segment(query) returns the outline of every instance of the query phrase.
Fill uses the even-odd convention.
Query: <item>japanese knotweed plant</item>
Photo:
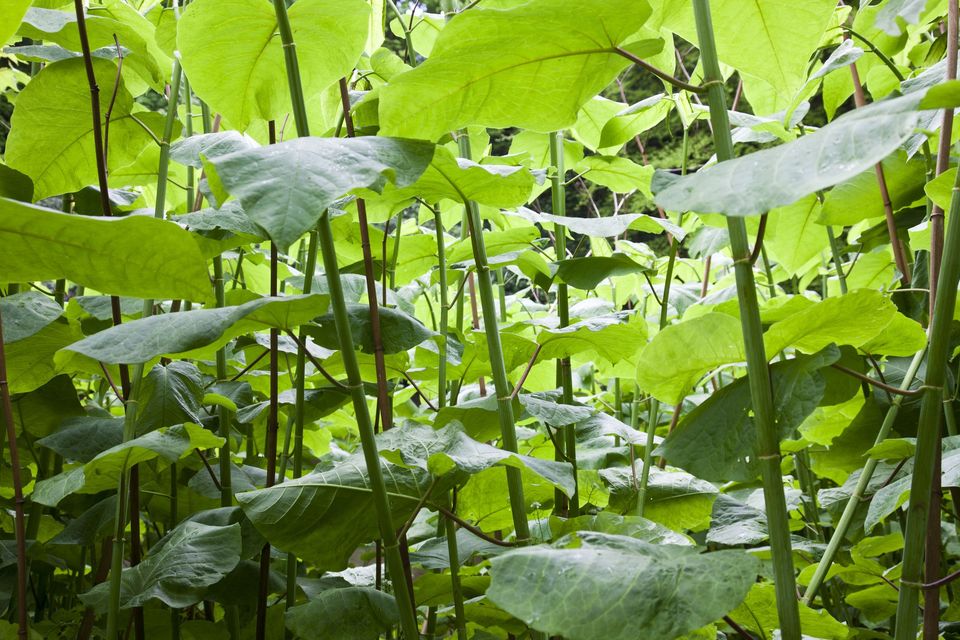
[[[952,114],[957,105],[957,2],[714,1],[612,0],[448,0],[12,1],[0,5],[0,119],[0,398],[2,402],[3,632],[23,638],[532,638],[599,639],[948,637],[956,621],[954,537],[960,493],[960,441],[956,426],[956,300],[960,263]]]

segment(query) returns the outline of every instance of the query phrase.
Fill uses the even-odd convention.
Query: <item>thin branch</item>
[[[104,132],[103,136],[104,138],[104,163],[107,164],[107,159],[109,151],[109,131],[111,116],[118,94],[119,87],[121,80],[121,75],[123,63],[123,59],[122,50],[119,44],[116,34],[112,34],[115,43],[117,54],[117,70],[110,100],[105,113]]]
[[[219,492],[223,490],[219,480],[216,476],[204,453],[200,449],[196,448],[194,450],[202,461],[211,479]]]
[[[753,266],[761,255],[767,222],[768,214],[765,213],[761,216],[758,228],[756,241],[750,256],[750,264]]]
[[[427,395],[423,393],[416,383],[409,375],[405,370],[402,374],[407,381],[412,385],[415,390],[426,403],[432,411],[438,411],[437,407],[431,402]]]
[[[542,349],[542,344],[538,344],[527,365],[510,396],[512,400],[517,397],[523,385],[534,365]]]
[[[464,520],[451,511],[439,505],[433,505],[441,514],[457,523],[458,525],[484,540],[491,543],[499,546],[512,548],[522,546],[519,542],[515,542],[500,540],[488,535],[479,528]]]
[[[333,385],[345,393],[350,393],[350,389],[345,385],[337,380],[328,372],[322,366],[299,339],[299,338],[290,331],[286,331],[286,334],[295,341],[299,348],[303,349],[304,353],[316,369]]]
[[[861,373],[838,364],[832,364],[831,367],[835,369],[885,391],[891,393],[907,396],[918,396],[924,393],[924,389],[905,390],[884,383]]]
[[[618,54],[651,73],[676,87],[698,95],[705,94],[707,90],[706,86],[698,85],[694,85],[683,81],[655,67],[644,61],[630,52],[620,47],[615,47],[614,51]]]
[[[98,365],[99,364],[104,374],[105,378],[121,403],[125,402],[124,396],[115,384],[107,368],[102,362],[98,361]]]
[[[234,376],[230,378],[231,383],[232,382],[237,380],[251,369],[266,356],[269,351],[264,351],[243,369],[238,373]]]

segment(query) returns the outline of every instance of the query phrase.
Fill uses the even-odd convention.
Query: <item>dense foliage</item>
[[[403,638],[623,640],[950,638],[959,632],[960,433],[957,429],[957,288],[960,277],[960,181],[951,152],[960,83],[956,82],[958,0],[793,0],[482,0],[423,4],[406,0],[4,0],[0,7],[0,327],[0,396],[5,439],[0,458],[0,638]]]

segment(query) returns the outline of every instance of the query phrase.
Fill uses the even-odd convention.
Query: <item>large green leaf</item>
[[[104,451],[122,443],[124,418],[83,416],[64,421],[57,431],[37,441],[39,445],[49,448],[68,461],[88,462]]]
[[[537,342],[543,346],[539,357],[545,359],[569,357],[582,352],[592,350],[612,363],[631,358],[644,346],[646,337],[646,327],[642,319],[629,317],[624,314],[592,317],[562,328],[544,329],[537,336]]]
[[[486,597],[536,630],[576,640],[661,640],[674,638],[722,617],[744,599],[759,572],[759,561],[740,551],[724,551],[702,554],[689,547],[653,544],[623,536],[581,532],[573,540],[565,539],[552,546],[540,546],[515,550],[492,559],[492,581]]]
[[[48,64],[19,94],[6,146],[5,160],[9,166],[29,176],[35,182],[34,198],[38,200],[47,196],[76,191],[97,181],[89,87],[82,58],[72,58]],[[122,82],[118,87],[109,125],[108,169],[112,171],[133,163],[147,144],[153,144],[149,134],[133,119],[134,104],[133,97]],[[114,87],[117,72],[116,64],[109,61],[94,57],[93,65],[99,87]],[[110,90],[100,90],[101,113],[107,113],[112,95]],[[140,112],[137,116],[144,122],[157,123],[156,114]]]
[[[240,201],[247,215],[267,232],[270,238],[286,248],[304,233],[315,226],[324,210],[353,189],[368,188],[380,191],[388,180],[401,187],[411,184],[424,172],[433,155],[434,145],[418,141],[373,137],[348,138],[302,138],[274,145],[249,149],[210,158],[203,163],[221,202],[228,193]]]
[[[670,211],[691,211],[739,216],[758,215],[776,207],[788,205],[807,195],[850,179],[882,160],[911,136],[920,120],[922,92],[872,104],[844,115],[816,132],[779,146],[713,165],[687,176],[659,173],[654,177],[653,188],[656,203]]]
[[[115,54],[117,41],[124,50],[124,66],[136,72],[142,81],[158,90],[162,88],[164,78],[168,76],[170,59],[154,42],[154,27],[135,10],[119,0],[108,0],[101,5],[87,9],[85,19],[86,34],[91,49]],[[26,13],[23,24],[19,30],[19,35],[46,43],[54,43],[79,56],[82,48],[74,10],[60,11],[34,7]]]
[[[658,451],[672,464],[680,467],[703,479],[721,482],[728,481],[750,481],[758,475],[759,463],[756,452],[757,438],[751,411],[752,404],[748,378],[743,377],[717,391],[683,418],[679,425],[668,435]],[[831,346],[819,355],[800,357],[771,365],[770,370],[776,409],[775,418],[782,437],[787,437],[816,407],[823,397],[826,383],[817,370],[834,362],[839,358],[839,350]],[[710,451],[710,455],[704,455],[705,450]]]
[[[686,231],[669,220],[644,214],[621,214],[595,218],[585,218],[569,216],[558,216],[546,213],[539,213],[529,209],[522,207],[515,212],[505,212],[511,215],[521,217],[531,222],[543,225],[559,225],[565,227],[571,232],[595,237],[609,237],[622,235],[628,228],[651,233],[659,234],[666,230],[678,239],[684,239]]]
[[[33,0],[12,0],[4,3],[0,10],[0,42],[0,46],[4,45],[16,32],[25,13]]]
[[[586,0],[535,0],[506,10],[476,8],[452,19],[440,34],[426,63],[396,77],[380,92],[380,123],[383,134],[417,137],[434,140],[445,133],[471,123],[499,128],[514,126],[545,132],[572,126],[580,106],[603,89],[629,62],[615,53],[615,48],[626,44],[651,14],[646,0],[609,0],[600,4]],[[641,57],[660,51],[662,40],[629,49]]]
[[[198,96],[210,105],[212,110],[222,113],[233,126],[243,130],[254,120],[282,120],[291,110],[288,85],[284,72],[284,56],[273,6],[265,0],[236,0],[227,5],[217,0],[200,0],[190,3],[177,26],[177,46],[181,53],[185,72]],[[363,51],[367,35],[369,5],[361,0],[301,0],[288,10],[294,40],[301,45],[297,50],[299,69],[305,97],[308,103],[331,84],[348,75]]]
[[[96,218],[62,213],[0,197],[0,275],[9,282],[65,278],[87,287],[111,294],[163,299],[176,298],[201,301],[209,299],[212,294],[206,263],[191,235],[173,223],[146,216],[131,216],[124,218]]]
[[[290,552],[329,571],[344,569],[358,546],[379,537],[372,491],[363,455],[355,454],[334,465],[328,465],[299,479],[289,480],[268,488],[238,494],[237,499],[247,516],[272,545],[283,551]],[[409,517],[432,482],[430,473],[417,469],[410,469],[381,461],[393,519],[397,523],[404,522]]]
[[[11,393],[17,394],[32,391],[45,384],[58,374],[66,371],[66,367],[56,361],[55,357],[58,350],[82,338],[83,334],[77,323],[58,319],[31,336],[5,346],[6,363]]]
[[[200,423],[201,419],[203,391],[201,372],[192,362],[176,361],[165,365],[159,364],[152,368],[143,379],[140,386],[136,422],[137,433],[141,434],[163,427],[189,422]]]
[[[677,531],[706,529],[709,523],[712,505],[720,491],[712,484],[683,471],[664,471],[653,465],[650,470],[643,516]],[[628,467],[614,467],[601,470],[599,475],[610,488],[610,508],[618,513],[629,514],[636,512],[639,502],[639,479],[642,473],[642,462],[638,461],[632,469]]]
[[[730,617],[743,625],[747,629],[771,637],[780,626],[776,603],[775,587],[771,581],[754,584],[744,601],[730,613]],[[804,605],[800,605],[800,620],[805,636],[825,640],[844,640],[850,636],[850,629],[832,617],[825,609],[816,610]]]
[[[743,345],[738,318],[718,313],[710,313],[668,327],[656,335],[641,353],[638,363],[636,377],[641,389],[668,404],[676,404],[702,376],[716,366],[741,360],[743,356]]]
[[[381,345],[387,355],[405,351],[436,335],[414,317],[394,308],[383,307],[379,309],[380,319]],[[374,353],[375,347],[369,309],[368,305],[347,305],[347,312],[355,346],[367,353]],[[315,319],[317,324],[304,327],[305,332],[323,347],[335,350],[339,349],[340,345],[336,331],[335,320],[331,313]]]
[[[800,0],[787,4],[774,0],[715,0],[711,5],[719,60],[743,73],[745,93],[758,114],[767,114],[789,106],[795,95],[805,82],[809,59],[820,44],[837,5],[829,0]],[[690,4],[658,0],[663,6],[661,15],[665,17],[665,26],[675,31],[691,42],[698,42]]]
[[[130,364],[144,362],[161,355],[172,356],[189,352],[214,343],[224,343],[231,338],[244,333],[270,327],[291,330],[323,313],[328,305],[329,297],[321,294],[311,294],[306,296],[272,297],[259,298],[237,306],[204,309],[153,316],[109,328],[70,345],[66,349],[110,364]]]
[[[134,465],[160,457],[172,463],[198,449],[214,448],[222,445],[223,439],[195,424],[188,423],[184,425],[160,429],[113,447],[101,453],[83,465],[63,472],[55,476],[37,482],[30,500],[48,506],[54,506],[71,493],[93,493],[116,488],[122,473]]]
[[[8,345],[33,335],[60,317],[63,311],[51,298],[33,290],[5,297],[0,298],[0,311],[3,321],[3,343]]]
[[[207,588],[218,582],[237,566],[240,559],[241,543],[241,525],[236,523],[228,526],[212,526],[187,520],[162,539],[146,558],[137,566],[123,569],[121,576],[120,604],[123,609],[141,606],[155,599],[175,608],[187,607],[202,600]],[[87,605],[103,611],[108,605],[110,584],[103,581],[81,597]]]
[[[454,423],[437,430],[426,426],[410,426],[392,429],[379,437],[378,442],[382,455],[395,464],[422,469],[439,478],[455,471],[467,475],[475,474],[494,466],[525,467],[550,482],[570,496],[575,490],[576,486],[572,468],[568,463],[515,454],[474,440],[465,434],[461,425]]]
[[[866,219],[884,216],[885,210],[875,169],[871,168],[835,187],[829,192],[824,200],[822,212],[818,221],[822,224],[848,226]],[[925,166],[921,160],[907,161],[906,156],[902,151],[882,161],[882,166],[892,209],[896,211],[914,202],[923,195],[925,176]]]
[[[571,258],[557,262],[557,276],[563,281],[577,288],[587,290],[593,290],[603,281],[611,277],[642,273],[652,274],[652,269],[637,262],[627,255],[622,253],[614,253],[609,256],[595,256]]]
[[[286,614],[286,627],[300,638],[319,637],[331,640],[376,640],[399,622],[399,613],[393,596],[370,587],[345,587],[324,590],[305,604],[291,608]]]

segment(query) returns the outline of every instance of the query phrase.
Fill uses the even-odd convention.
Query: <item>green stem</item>
[[[839,243],[831,226],[827,226],[826,228],[833,260],[839,283],[841,294],[846,294],[848,290],[847,287],[846,276],[843,267],[842,258]],[[825,298],[827,293],[825,288],[823,295]]]
[[[780,468],[779,432],[774,419],[774,404],[753,271],[750,262],[751,251],[743,218],[729,216],[727,222],[734,263],[754,420],[758,435],[758,458],[760,463],[774,572],[778,616],[783,640],[801,640],[801,632],[787,510]],[[734,158],[724,87],[717,56],[709,0],[693,0],[693,4],[710,111],[710,116],[718,162]]]
[[[21,469],[17,444],[11,396],[8,383],[3,336],[2,316],[0,319],[0,398],[10,454],[12,483],[14,492],[15,530],[17,561],[16,602],[18,625],[18,639],[26,640],[29,634],[27,610],[27,562],[24,508],[25,501],[22,490]]]
[[[446,378],[447,370],[448,334],[449,309],[448,298],[448,286],[446,269],[445,238],[443,223],[439,207],[433,207],[437,243],[438,259],[438,270],[440,305],[440,322],[441,342],[439,346],[438,375],[438,409],[445,408],[447,401],[447,385]]]
[[[549,144],[551,160],[554,170],[551,177],[551,197],[554,216],[566,216],[565,172],[563,149],[563,132],[555,132],[550,135]],[[562,392],[562,403],[573,404],[573,389],[571,363],[569,356],[558,359],[557,366]],[[577,470],[576,437],[576,424],[569,424],[564,431],[564,449],[563,454],[568,462],[572,463],[575,479]],[[558,284],[557,301],[560,328],[567,327],[569,323],[569,302],[568,285],[562,282]],[[554,230],[557,261],[567,259],[566,241],[566,227],[555,223]],[[579,513],[579,493],[576,488],[568,503],[568,517],[576,517]]]
[[[808,606],[812,603],[830,568],[853,520],[856,510],[861,504],[878,462],[872,458],[867,460],[855,488],[848,501],[832,535],[827,547],[803,596],[803,602]],[[879,444],[887,437],[894,423],[905,396],[895,395],[878,432],[874,444]],[[909,389],[923,360],[925,348],[916,354],[910,364],[899,388],[903,390]]]
[[[510,385],[507,376],[498,325],[490,272],[482,231],[482,223],[477,205],[474,201],[464,200],[467,207],[470,235],[477,272],[478,287],[491,366],[491,376],[494,382],[497,398],[502,445],[503,449],[514,453],[518,452],[518,446]],[[528,544],[530,537],[525,505],[523,485],[520,470],[514,467],[505,467],[512,517],[518,541],[522,544]]]
[[[923,552],[935,463],[940,440],[943,392],[946,375],[946,367],[950,353],[950,333],[957,293],[957,284],[960,279],[960,224],[956,224],[960,211],[960,173],[953,188],[948,225],[931,325],[925,380],[926,391],[921,402],[916,449],[907,516],[902,572],[895,630],[895,640],[912,640],[916,637],[918,608],[923,570]]]
[[[449,518],[444,518],[446,527],[446,536],[451,575],[451,586],[454,600],[455,622],[458,640],[467,640],[466,619],[463,596],[459,573],[459,556],[457,538],[456,534],[457,530],[456,523]]]
[[[120,589],[125,541],[124,537],[128,516],[139,517],[139,514],[128,514],[127,504],[131,493],[136,487],[130,488],[130,478],[132,469],[124,469],[119,480],[112,560],[110,575],[107,628],[106,637],[110,640],[115,640],[119,630]],[[170,96],[160,148],[157,185],[157,194],[154,211],[155,218],[163,218],[165,210],[170,144],[177,113],[176,107],[181,78],[180,60],[174,60],[170,89]],[[128,396],[125,400],[125,416],[123,434],[123,443],[136,437],[136,419],[144,367],[144,363],[139,363],[134,366],[130,380]],[[148,299],[143,302],[142,318],[151,317],[155,301]]]
[[[387,566],[394,583],[394,593],[398,606],[402,630],[408,640],[418,639],[418,631],[412,595],[404,576],[403,566],[373,429],[356,354],[337,262],[335,244],[328,211],[324,212],[319,220],[318,241],[322,254],[342,360],[353,402],[364,457],[370,479],[381,538],[383,539]],[[274,8],[285,55],[286,69],[295,123],[299,136],[309,136],[309,127],[293,37],[284,0],[273,0]]]

